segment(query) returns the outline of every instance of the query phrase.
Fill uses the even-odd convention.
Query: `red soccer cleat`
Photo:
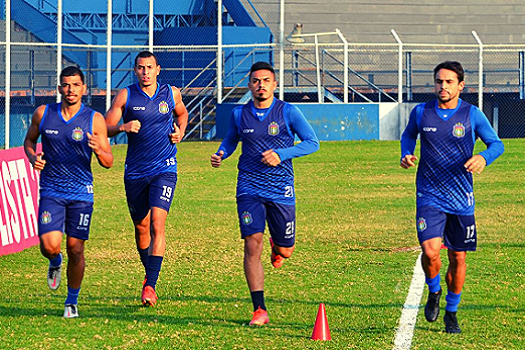
[[[147,307],[152,306],[150,307],[154,307],[157,301],[157,296],[153,287],[147,285],[143,287],[142,294],[141,300],[142,298],[142,304]]]
[[[251,326],[261,326],[265,324],[269,323],[269,319],[267,311],[262,309],[259,307],[253,314],[252,321],[248,324]]]
[[[282,256],[275,253],[273,249],[274,245],[272,238],[270,238],[271,250],[271,261],[272,265],[276,268],[280,268],[284,264],[285,258]]]

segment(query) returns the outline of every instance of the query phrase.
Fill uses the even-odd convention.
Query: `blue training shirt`
[[[228,133],[217,151],[224,151],[223,159],[229,157],[235,150],[239,141],[242,141],[242,153],[239,159],[238,167],[237,196],[248,194],[282,204],[295,204],[294,177],[292,159],[312,153],[319,149],[319,141],[313,129],[299,109],[293,105],[274,98],[272,105],[267,109],[256,109],[252,101],[242,106],[237,107],[232,111]],[[280,157],[281,163],[275,167],[265,165],[262,161],[262,153],[270,149],[274,150]],[[303,142],[294,145],[295,135]]]
[[[93,202],[93,178],[91,168],[92,149],[88,145],[87,132],[92,133],[94,110],[82,104],[78,113],[66,122],[61,113],[61,103],[47,104],[39,127],[42,143],[43,157],[46,161],[45,168],[41,171],[40,186],[40,197],[56,197],[71,200]]]
[[[420,137],[421,148],[416,180],[417,194],[417,207],[430,206],[435,207],[444,212],[457,215],[474,215],[474,207],[473,181],[472,174],[466,171],[464,164],[473,156],[474,144],[478,137],[487,145],[487,149],[480,153],[489,165],[504,152],[504,146],[484,114],[479,108],[459,99],[458,106],[454,109],[441,109],[437,107],[437,100],[418,105],[411,112],[408,124],[401,137],[401,151],[402,157],[414,153],[418,133]]]
[[[134,120],[140,121],[141,127],[138,133],[127,133],[128,141],[128,147],[125,165],[125,179],[136,179],[163,173],[177,172],[177,162],[176,158],[177,148],[170,140],[169,134],[174,131],[173,111],[175,107],[173,92],[169,84],[158,84],[155,94],[150,98],[140,87],[138,83],[126,87],[128,96],[123,117],[124,123]]]

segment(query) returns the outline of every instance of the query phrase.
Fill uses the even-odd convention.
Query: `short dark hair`
[[[446,61],[437,65],[434,69],[434,80],[439,70],[444,69],[450,70],[456,73],[458,78],[459,83],[460,82],[464,81],[464,70],[462,66],[459,62],[455,61]]]
[[[251,66],[250,73],[250,77],[255,71],[262,70],[267,70],[271,72],[275,77],[275,72],[273,67],[267,62],[262,61],[258,61]]]
[[[152,57],[155,59],[155,63],[158,65],[157,57],[151,52],[149,51],[142,51],[136,56],[135,60],[134,67],[136,67],[138,62],[139,58],[147,58]]]
[[[79,76],[83,84],[84,84],[84,75],[80,68],[79,68],[76,66],[68,66],[62,70],[59,77],[60,81],[59,84],[63,83],[62,82],[62,78],[64,77],[75,76]]]

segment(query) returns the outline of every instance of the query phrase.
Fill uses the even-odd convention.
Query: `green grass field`
[[[95,166],[95,210],[90,239],[86,247],[87,269],[79,301],[80,318],[68,320],[62,318],[66,287],[64,271],[62,285],[56,293],[49,290],[45,281],[47,263],[36,246],[17,254],[0,257],[0,349],[392,349],[397,325],[411,280],[415,261],[419,253],[415,230],[415,169],[405,170],[399,167],[399,142],[325,142],[318,153],[295,160],[297,199],[297,247],[294,255],[279,271],[270,267],[269,246],[265,247],[266,296],[271,324],[262,328],[252,328],[247,325],[251,317],[251,303],[242,268],[243,249],[235,214],[236,154],[219,169],[211,169],[208,156],[217,149],[218,143],[189,142],[180,144],[179,163],[179,182],[167,225],[168,250],[157,290],[160,299],[156,308],[140,307],[140,295],[143,272],[134,244],[133,227],[128,215],[122,181],[125,146],[114,146],[115,167],[109,170]],[[479,250],[468,255],[467,279],[458,316],[464,333],[456,335],[445,334],[442,318],[431,324],[426,322],[420,310],[411,349],[525,349],[525,248],[525,189],[525,140],[505,140],[506,153],[482,174],[475,177]],[[310,340],[318,306],[325,302],[332,340],[327,342]]]

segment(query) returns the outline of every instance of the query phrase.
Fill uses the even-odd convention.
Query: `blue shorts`
[[[442,237],[446,247],[454,251],[475,251],[477,246],[477,230],[475,224],[475,219],[474,215],[457,215],[445,213],[435,208],[427,206],[417,208],[416,221],[416,227],[420,244],[427,240],[438,237]]]
[[[248,236],[260,232],[264,232],[266,220],[268,222],[269,232],[275,244],[279,246],[288,248],[294,246],[295,242],[295,205],[286,205],[273,202],[254,196],[244,194],[237,198],[237,208],[239,219],[241,234],[242,239]]]
[[[148,214],[151,208],[155,207],[163,209],[169,212],[176,186],[177,180],[177,173],[161,173],[163,174],[154,175],[139,179],[127,179],[124,181],[129,211],[133,221],[139,221],[145,218]]]
[[[52,231],[60,231],[68,236],[83,240],[89,240],[90,223],[93,211],[93,203],[89,202],[69,200],[60,198],[50,197],[41,197],[39,202],[38,217],[38,228],[39,236]]]

